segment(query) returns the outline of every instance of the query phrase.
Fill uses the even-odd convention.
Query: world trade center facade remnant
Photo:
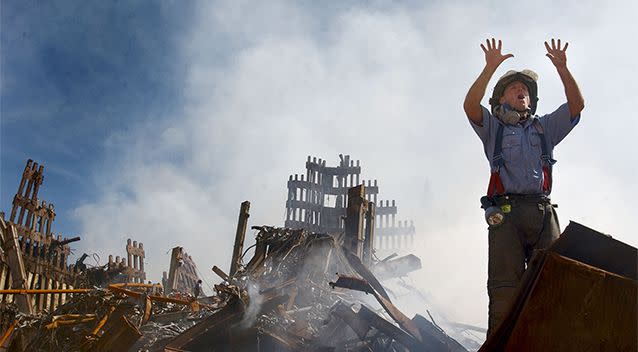
[[[306,174],[290,175],[288,182],[288,195],[286,205],[286,215],[285,228],[304,229],[312,232],[321,233],[343,233],[345,229],[344,219],[348,202],[348,189],[361,184],[365,186],[365,196],[367,201],[375,204],[375,218],[374,222],[375,248],[382,250],[393,250],[410,247],[414,242],[415,229],[413,221],[397,221],[397,208],[395,200],[379,200],[378,180],[361,180],[361,170],[360,161],[351,160],[349,155],[340,155],[340,165],[334,167],[326,166],[326,160],[308,157],[306,163]]]

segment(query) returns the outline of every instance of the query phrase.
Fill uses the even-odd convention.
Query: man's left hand
[[[561,41],[559,38],[556,43],[555,39],[551,38],[551,48],[547,41],[544,43],[547,50],[546,56],[551,60],[554,66],[558,69],[566,68],[567,61],[566,54],[566,50],[568,46],[567,41],[561,50]]]

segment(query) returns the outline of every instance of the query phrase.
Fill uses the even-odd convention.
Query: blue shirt
[[[542,194],[543,174],[541,162],[541,141],[538,130],[533,126],[532,118],[514,126],[505,124],[503,132],[502,150],[505,164],[500,168],[500,176],[506,193],[527,194]],[[580,120],[580,114],[571,120],[568,105],[565,103],[552,113],[542,116],[537,115],[532,117],[539,120],[545,134],[549,154],[553,158],[553,148],[558,145]],[[483,143],[485,153],[491,168],[495,168],[492,162],[497,129],[502,122],[492,115],[489,110],[482,106],[483,114],[482,127],[468,119],[471,125]]]

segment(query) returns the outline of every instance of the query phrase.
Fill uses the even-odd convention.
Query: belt
[[[506,195],[495,196],[494,199],[498,204],[517,203],[544,204],[550,204],[551,202],[550,197],[546,195],[542,194],[504,194]]]

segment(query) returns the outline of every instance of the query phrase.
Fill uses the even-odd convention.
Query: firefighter
[[[485,55],[485,66],[465,97],[464,110],[472,127],[481,140],[491,169],[487,195],[481,199],[488,223],[488,278],[487,283],[489,300],[488,313],[488,337],[492,334],[505,315],[528,262],[533,250],[547,248],[560,234],[559,224],[554,205],[550,201],[552,181],[553,150],[580,120],[580,113],[584,107],[584,101],[578,86],[568,68],[566,55],[567,43],[562,46],[560,39],[545,43],[546,55],[555,67],[564,86],[566,102],[550,113],[542,116],[536,115],[538,96],[538,75],[531,70],[509,71],[500,78],[494,87],[489,110],[481,105],[488,83],[501,63],[514,55],[501,53],[502,42],[493,38],[480,45]]]

